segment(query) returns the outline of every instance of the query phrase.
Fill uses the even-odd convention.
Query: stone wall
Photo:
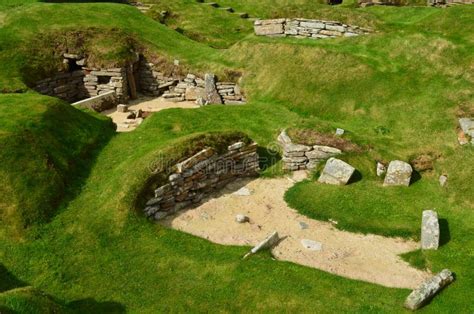
[[[107,92],[114,91],[118,99],[122,102],[127,101],[129,97],[127,84],[127,76],[125,67],[121,68],[99,68],[83,68],[84,74],[84,86],[87,91],[88,97],[96,96]]]
[[[35,90],[40,93],[45,95],[57,97],[66,101],[71,102],[88,97],[87,90],[85,89],[83,80],[84,78],[84,72],[81,70],[75,70],[77,71],[63,73],[59,73],[55,76],[38,81],[34,87]]]
[[[66,64],[66,71],[57,74],[52,77],[41,80],[36,83],[33,89],[42,94],[57,97],[69,102],[76,102],[83,99],[114,91],[117,97],[117,101],[126,102],[129,97],[127,83],[126,67],[116,68],[91,68],[87,67],[85,57],[74,54],[63,54],[63,63]]]
[[[254,26],[255,34],[262,36],[283,37],[290,36],[300,38],[306,38],[319,39],[345,36],[346,37],[356,36],[366,34],[372,31],[357,26],[347,25],[340,22],[334,21],[315,20],[298,18],[296,19],[283,19],[258,20],[254,22]]]
[[[104,110],[109,109],[115,106],[117,102],[117,97],[114,91],[110,91],[105,93],[82,100],[71,104],[74,106],[77,106],[82,108],[86,108],[94,110],[100,112]]]
[[[291,171],[302,170],[311,170],[316,168],[319,164],[321,162],[335,156],[342,154],[341,150],[330,146],[316,145],[310,146],[293,143],[284,130],[278,137],[278,141],[282,148],[283,152],[283,169]]]
[[[145,207],[144,212],[146,216],[158,220],[187,207],[200,202],[207,195],[212,192],[220,189],[237,178],[257,175],[259,170],[259,166],[257,150],[257,145],[254,143],[246,145],[242,142],[238,142],[230,145],[225,153],[219,155],[213,148],[207,148],[201,151],[189,158],[179,163],[175,167],[176,170],[168,177],[168,182],[159,186],[155,191],[155,197],[148,200]]]
[[[218,82],[215,76],[209,72],[203,79],[194,74],[188,74],[184,77],[179,75],[166,75],[160,70],[158,66],[145,60],[141,60],[139,70],[139,85],[142,92],[151,96],[161,96],[169,101],[175,102],[188,101],[195,101],[202,105],[210,103],[216,104],[245,104],[245,98],[240,88],[236,83],[228,82]]]

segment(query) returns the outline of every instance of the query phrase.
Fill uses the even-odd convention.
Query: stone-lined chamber
[[[68,65],[69,71],[65,72],[61,72],[51,77],[38,81],[32,88],[42,94],[57,97],[69,102],[76,102],[80,100],[104,94],[112,91],[115,93],[117,102],[126,102],[129,98],[129,94],[127,71],[126,66],[113,68],[101,68],[87,67],[85,56],[74,54],[63,54],[63,62]]]
[[[226,151],[219,153],[212,147],[205,148],[192,156],[178,163],[173,167],[174,171],[167,177],[166,182],[161,183],[154,191],[154,197],[147,200],[144,210],[145,215],[150,218],[155,220],[159,220],[184,208],[200,203],[205,196],[224,187],[229,183],[241,177],[250,177],[258,175],[259,169],[259,159],[256,143],[245,144],[245,142],[239,141],[227,147]]]
[[[208,73],[203,77],[190,73],[185,76],[166,74],[160,68],[160,66],[142,59],[140,63],[139,72],[139,85],[142,92],[150,96],[162,96],[169,101],[175,102],[190,101],[197,101],[199,105],[212,104],[225,104],[229,105],[236,104],[243,104],[246,102],[245,97],[237,83],[231,82],[219,82],[214,74]]]
[[[241,88],[235,82],[218,82],[216,76],[210,72],[202,77],[192,74],[183,75],[174,73],[166,75],[162,65],[156,65],[147,61],[145,57],[137,54],[135,60],[131,60],[119,67],[111,68],[97,68],[87,66],[87,57],[82,55],[66,53],[63,56],[63,62],[68,70],[56,74],[51,77],[39,81],[34,84],[33,89],[42,94],[56,97],[72,103],[111,92],[115,92],[116,100],[107,108],[101,108],[101,110],[108,109],[119,103],[125,103],[131,98],[135,98],[138,91],[150,96],[162,96],[171,102],[194,101],[201,105],[212,104],[225,104],[229,105],[244,104],[246,100]]]
[[[357,36],[371,33],[372,31],[358,26],[348,25],[340,22],[298,18],[290,19],[280,18],[282,19],[256,20],[254,24],[255,35],[277,37],[288,37],[307,38],[318,39],[340,37],[344,36],[345,37]]]

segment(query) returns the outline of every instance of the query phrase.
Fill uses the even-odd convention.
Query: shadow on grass
[[[447,219],[442,218],[444,219],[439,219],[440,237],[439,247],[440,246],[442,246],[448,243],[451,239],[449,225]]]
[[[420,172],[419,172],[415,170],[413,170],[410,182],[410,185],[412,185],[416,183],[421,180],[422,176],[421,176]]]
[[[361,172],[357,170],[355,170],[353,174],[347,184],[349,185],[352,184],[356,183],[362,180],[363,177]]]
[[[2,292],[17,288],[23,287],[27,286],[27,284],[19,279],[7,270],[7,268],[2,264],[0,264],[0,292]]]
[[[74,301],[67,304],[68,307],[73,310],[84,314],[91,313],[126,313],[126,309],[125,306],[119,303],[111,301],[99,302],[91,298],[87,298],[75,301]]]

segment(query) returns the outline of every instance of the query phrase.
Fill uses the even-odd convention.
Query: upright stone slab
[[[383,186],[409,186],[413,170],[410,164],[398,160],[394,160],[396,161],[391,161],[388,167],[386,176],[384,182]]]
[[[222,104],[222,100],[218,92],[215,84],[216,80],[215,75],[211,73],[207,73],[206,75],[205,73],[205,89],[206,101],[211,104]]]
[[[343,161],[335,158],[330,158],[327,162],[318,181],[322,183],[330,184],[335,185],[346,185],[349,181],[355,171],[355,168]]]
[[[421,248],[424,250],[430,249],[437,250],[439,246],[440,232],[437,212],[432,210],[424,210],[422,215],[422,219],[421,242]]]
[[[412,310],[416,310],[422,307],[440,291],[445,287],[454,281],[454,276],[452,272],[448,269],[444,269],[439,273],[431,278],[427,280],[423,283],[416,289],[412,291],[405,301],[404,306],[408,309]]]

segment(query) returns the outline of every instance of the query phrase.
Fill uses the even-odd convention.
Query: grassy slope
[[[468,22],[474,11],[469,7],[440,10],[421,8],[374,8],[356,11],[337,7],[330,14],[347,15],[346,19],[367,20],[382,32],[368,37],[315,42],[249,37],[226,52],[217,52],[187,39],[147,19],[141,18],[133,9],[109,4],[79,5],[33,5],[26,8],[38,25],[50,30],[61,22],[67,27],[72,14],[99,27],[117,27],[134,31],[141,40],[170,56],[178,56],[198,68],[209,67],[219,69],[229,65],[245,70],[244,85],[253,105],[242,108],[210,108],[194,111],[171,110],[157,114],[134,133],[116,136],[100,155],[79,196],[63,209],[55,220],[40,232],[40,239],[20,245],[3,239],[0,259],[25,281],[69,302],[89,295],[100,301],[122,302],[130,311],[184,310],[192,307],[199,312],[220,307],[223,311],[250,310],[271,311],[279,306],[275,300],[284,300],[287,310],[377,312],[398,311],[406,292],[355,282],[302,267],[272,261],[263,255],[244,263],[237,259],[246,249],[212,245],[203,240],[147,224],[130,212],[129,187],[141,180],[139,169],[144,165],[152,152],[192,133],[212,130],[235,129],[243,130],[263,144],[270,142],[282,126],[301,125],[316,128],[342,126],[357,136],[361,142],[371,144],[375,150],[360,157],[346,157],[362,172],[364,179],[346,188],[347,195],[341,195],[340,190],[305,182],[290,191],[292,204],[309,216],[337,219],[342,227],[357,231],[412,236],[418,233],[421,206],[438,207],[442,217],[448,220],[452,239],[439,250],[425,255],[428,263],[435,271],[447,266],[457,272],[459,279],[427,308],[428,312],[446,312],[454,307],[463,313],[472,311],[469,296],[472,286],[472,220],[472,163],[472,149],[459,149],[455,141],[455,110],[460,103],[472,107],[472,25]],[[406,159],[410,156],[427,150],[439,152],[444,156],[436,165],[433,175],[426,175],[408,191],[382,189],[373,173],[373,157]],[[23,23],[19,11],[3,35],[18,39],[31,37],[31,28],[19,29]],[[448,172],[450,180],[447,190],[442,192],[436,185],[437,173]],[[40,18],[45,12],[58,12],[62,14],[46,21]],[[327,8],[317,6],[307,14],[326,14]],[[202,19],[191,23],[220,27]],[[106,11],[121,18],[111,19],[98,13]],[[389,130],[388,135],[375,132],[380,125]],[[4,66],[16,70],[17,64],[8,61]],[[209,36],[202,26],[201,36]],[[301,73],[309,73],[303,82]]]
[[[65,194],[66,190],[72,184],[71,176],[79,174],[86,175],[88,165],[86,161],[94,155],[93,151],[102,146],[112,135],[114,129],[110,122],[99,116],[94,117],[89,114],[79,111],[58,100],[33,94],[25,95],[0,95],[0,102],[0,165],[0,192],[3,196],[0,202],[2,224],[9,225],[15,233],[21,232],[24,227],[47,221],[52,215]]]

